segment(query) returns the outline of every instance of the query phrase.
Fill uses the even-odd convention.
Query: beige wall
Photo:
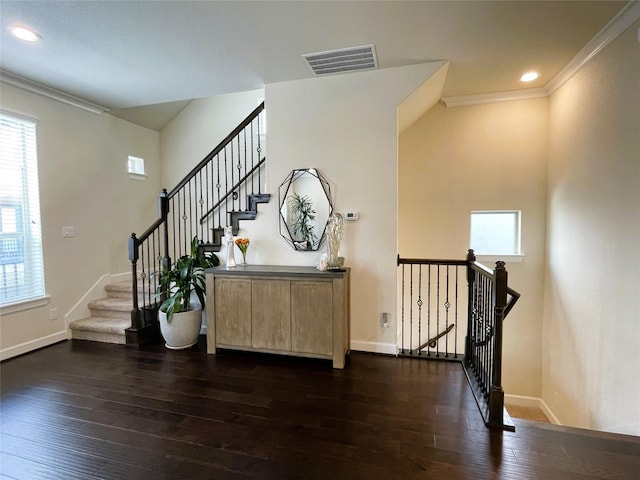
[[[637,276],[640,271],[640,84],[640,46],[635,36],[640,22],[635,23],[552,96],[550,103],[550,154],[548,212],[548,260],[546,276],[542,395],[563,424],[640,435],[640,284]]]
[[[546,99],[537,99],[452,108],[439,103],[400,136],[398,172],[398,243],[401,256],[409,258],[465,258],[469,243],[470,211],[475,210],[522,210],[522,250],[525,259],[520,263],[508,263],[509,283],[513,288],[522,293],[522,297],[505,322],[503,384],[506,394],[540,397],[541,393],[541,332],[544,268],[546,183],[546,166],[548,154],[548,112]],[[496,263],[484,262],[492,268]]]
[[[155,215],[157,194],[159,186],[159,134],[116,118],[108,114],[97,115],[5,85],[0,83],[1,109],[37,118],[38,161],[46,293],[51,297],[47,306],[16,313],[4,314],[0,320],[0,350],[3,358],[40,345],[52,339],[66,338],[65,315],[101,276],[129,271],[127,241],[131,232],[143,229]],[[143,156],[148,176],[146,181],[129,180],[127,172],[127,155]],[[62,239],[62,226],[74,226],[75,238]],[[49,320],[50,308],[58,309],[58,320]]]

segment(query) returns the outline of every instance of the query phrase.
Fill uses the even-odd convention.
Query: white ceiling
[[[27,1],[0,0],[0,66],[1,70],[59,90],[111,109],[114,114],[157,130],[193,98],[260,88],[269,83],[313,77],[301,54],[374,43],[380,69],[438,60],[450,60],[443,96],[454,96],[507,91],[545,86],[573,57],[627,3],[615,1],[227,1]],[[33,27],[43,38],[38,44],[27,44],[9,36],[8,27],[17,23]],[[519,75],[530,69],[538,69],[542,76],[530,85],[519,82]],[[163,104],[152,109],[136,107]],[[148,112],[154,112],[153,121],[149,123]]]

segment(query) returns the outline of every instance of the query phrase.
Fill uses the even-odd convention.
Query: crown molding
[[[640,18],[640,1],[632,0],[625,5],[615,17],[614,17],[576,54],[568,64],[544,86],[550,96],[553,93],[572,77],[584,66],[635,22]]]
[[[529,89],[473,95],[445,97],[441,98],[447,107],[455,107],[497,102],[547,97],[551,95],[613,41],[635,22],[640,18],[640,0],[631,0],[571,59],[567,65],[542,88]]]
[[[448,107],[456,107],[497,102],[541,98],[548,96],[547,91],[543,88],[532,88],[530,89],[482,94],[460,96],[444,97],[440,100]]]
[[[58,101],[63,103],[98,115],[108,111],[109,109],[50,87],[19,76],[4,70],[0,70],[0,82],[13,86],[26,91],[40,95],[44,97]]]

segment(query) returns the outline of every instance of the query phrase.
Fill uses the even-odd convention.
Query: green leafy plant
[[[190,299],[192,292],[195,292],[203,308],[205,304],[205,276],[204,269],[219,265],[219,258],[214,254],[208,256],[198,248],[199,242],[196,235],[191,242],[190,253],[179,258],[171,268],[166,268],[160,273],[158,289],[155,296],[163,299],[159,309],[167,313],[167,322],[170,322],[174,314],[191,310]]]
[[[316,212],[308,196],[301,196],[294,192],[289,198],[289,202],[292,213],[295,215],[295,220],[292,225],[293,234],[302,241],[306,241],[309,245],[315,241],[317,237],[315,231],[314,221],[316,216]]]

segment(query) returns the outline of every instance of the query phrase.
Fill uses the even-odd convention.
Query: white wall
[[[381,311],[395,312],[396,292],[396,222],[397,106],[443,64],[436,63],[272,84],[266,85],[267,139],[268,154],[267,159],[266,191],[273,195],[270,203],[258,206],[258,218],[254,221],[241,221],[239,236],[252,239],[247,256],[248,263],[268,264],[315,265],[325,246],[319,252],[296,252],[281,238],[278,227],[278,188],[292,169],[316,167],[330,181],[336,212],[360,211],[360,220],[345,226],[341,252],[346,258],[346,266],[352,267],[352,338],[355,348],[374,350],[395,345],[394,328],[382,330],[379,325],[379,315]],[[219,117],[220,112],[213,97],[210,105],[186,109],[173,121],[181,124],[180,130],[166,128],[162,135],[164,165],[171,158],[183,158],[191,148],[189,144],[201,143],[203,138],[188,140],[179,133]],[[208,146],[200,148],[207,154],[215,144],[209,140]],[[257,100],[245,112],[241,119],[257,105]],[[172,144],[171,153],[163,148]],[[205,130],[199,136],[209,136]],[[225,248],[219,256],[225,258]]]
[[[129,271],[127,244],[130,233],[146,228],[156,213],[156,199],[159,188],[159,134],[116,118],[108,114],[97,115],[0,83],[1,109],[37,118],[38,161],[46,293],[51,297],[47,306],[11,314],[3,314],[0,320],[0,353],[5,358],[65,337],[65,315],[102,275]],[[127,169],[127,155],[143,156],[148,176],[146,181],[129,180]],[[75,238],[62,239],[62,226],[74,226]],[[51,308],[58,309],[58,320],[49,320]]]
[[[636,38],[639,21],[604,50],[552,96],[550,104],[550,155],[548,211],[548,260],[546,270],[546,285],[543,362],[543,398],[563,424],[640,435],[640,284],[638,280],[640,269],[640,62],[640,46]]]
[[[546,98],[451,108],[439,104],[424,115],[400,136],[398,207],[399,253],[406,258],[445,258],[464,259],[469,246],[470,211],[475,210],[522,210],[522,251],[525,255],[522,263],[507,263],[510,286],[523,295],[505,322],[503,352],[503,386],[507,394],[541,397],[541,344],[545,241],[546,169],[548,154],[548,104]],[[493,269],[495,263],[483,262]]]

